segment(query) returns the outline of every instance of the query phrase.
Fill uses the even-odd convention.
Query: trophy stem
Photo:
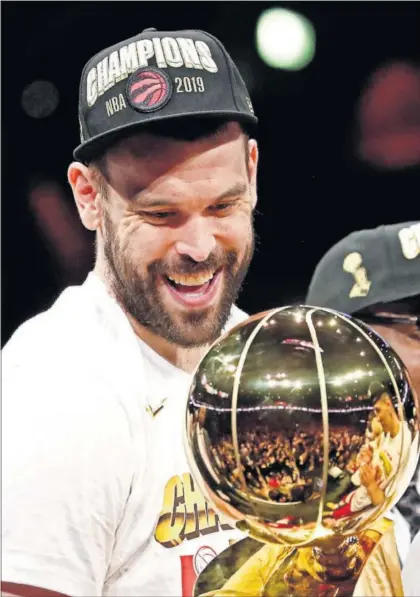
[[[356,578],[359,574],[366,556],[361,546],[357,536],[353,535],[344,539],[337,537],[332,540],[331,539],[326,543],[312,548],[312,552],[314,559],[322,568],[319,575],[327,582],[338,582]]]
[[[367,555],[360,542],[358,536],[354,535],[345,538],[337,536],[322,540],[312,547],[305,547],[297,548],[293,561],[289,563],[284,575],[284,580],[288,588],[290,595],[302,597],[312,595],[319,597],[350,597],[353,593]]]

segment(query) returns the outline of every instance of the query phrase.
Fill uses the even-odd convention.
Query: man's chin
[[[214,324],[207,322],[203,317],[202,321],[194,323],[190,322],[186,322],[173,327],[169,332],[170,340],[174,343],[185,348],[196,348],[208,345],[215,341],[220,335],[224,326]]]

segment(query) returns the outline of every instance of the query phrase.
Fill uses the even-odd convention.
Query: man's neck
[[[176,367],[188,373],[192,373],[209,348],[207,345],[189,349],[175,345],[158,336],[140,324],[133,318],[129,314],[127,316],[136,335],[159,355]]]
[[[395,420],[394,418],[392,428],[390,431],[390,434],[392,438],[394,438],[398,435],[400,428],[400,424],[399,420]]]
[[[205,354],[209,347],[205,346],[189,349],[178,346],[167,341],[161,337],[156,335],[147,328],[139,323],[125,311],[124,307],[120,304],[128,319],[136,335],[158,354],[176,367],[188,373],[192,373],[194,371],[201,359]],[[95,272],[105,285],[109,293],[113,295],[105,273],[106,269],[104,263],[98,259],[94,269]]]

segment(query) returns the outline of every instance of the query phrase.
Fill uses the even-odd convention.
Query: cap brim
[[[186,113],[164,116],[157,116],[146,121],[135,123],[129,123],[111,131],[98,135],[84,143],[80,144],[73,152],[74,158],[81,162],[88,163],[99,157],[110,147],[115,144],[120,140],[140,130],[149,130],[153,131],[153,126],[159,123],[172,120],[190,119],[225,119],[242,123],[250,134],[255,134],[258,122],[258,118],[250,114],[240,113],[233,111],[222,111],[209,113],[203,112]]]

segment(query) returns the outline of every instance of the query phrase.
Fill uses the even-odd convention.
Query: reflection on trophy
[[[233,546],[208,565],[197,580],[194,595],[239,595],[243,596],[316,595],[340,597],[350,595],[402,595],[399,564],[392,523],[386,514],[404,492],[416,467],[419,451],[419,406],[403,363],[391,348],[370,328],[353,318],[327,309],[300,306],[280,308],[254,316],[232,330],[213,345],[198,366],[189,395],[186,418],[186,448],[193,476],[206,498],[237,527],[247,532],[248,538]]]

